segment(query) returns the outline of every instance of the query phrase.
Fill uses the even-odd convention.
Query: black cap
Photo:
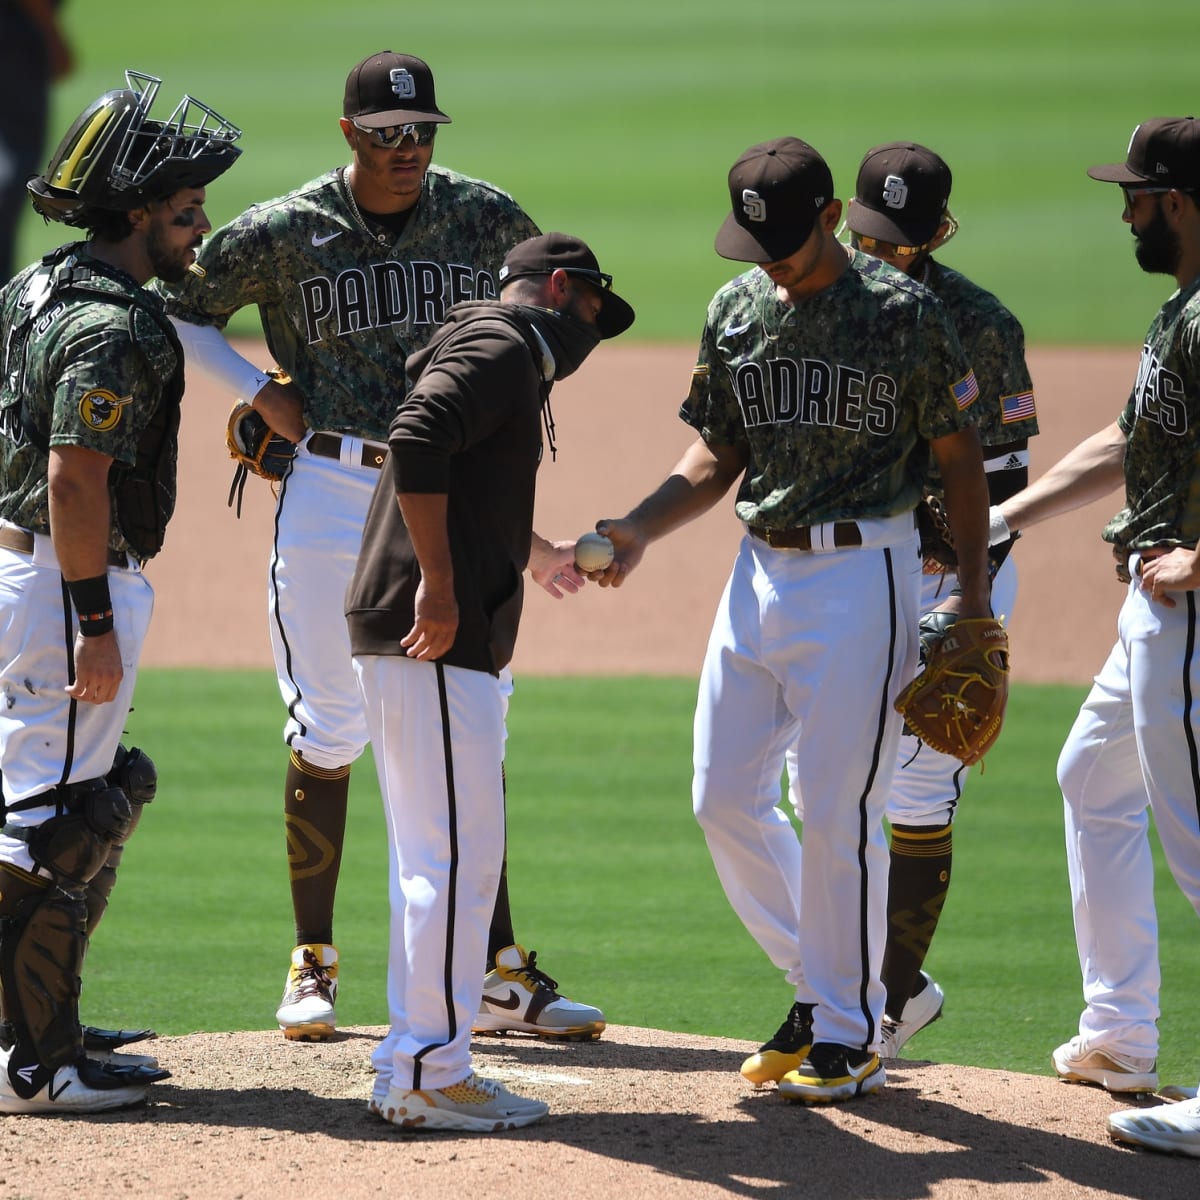
[[[497,274],[502,288],[512,280],[524,277],[547,275],[558,269],[587,280],[601,290],[603,301],[596,323],[602,338],[613,338],[628,329],[635,319],[634,309],[611,289],[611,276],[601,272],[596,256],[582,240],[563,233],[550,232],[520,242],[510,250]]]
[[[753,145],[741,155],[729,172],[728,179],[732,209],[716,235],[715,249],[720,256],[737,261],[772,262],[791,256],[808,240],[820,211],[835,197],[830,169],[815,148],[792,136]]]
[[[451,119],[437,108],[432,70],[421,58],[382,50],[367,57],[351,70],[346,80],[343,115],[368,128],[376,128],[422,122],[450,123]]]
[[[1200,189],[1200,119],[1185,117],[1150,119],[1138,125],[1131,136],[1125,163],[1093,166],[1086,172],[1094,179],[1130,186],[1157,186],[1187,190]]]
[[[922,246],[931,241],[945,217],[952,184],[952,172],[942,158],[924,146],[909,142],[892,142],[870,149],[860,164],[854,197],[848,208],[847,223],[851,231],[900,246]]]

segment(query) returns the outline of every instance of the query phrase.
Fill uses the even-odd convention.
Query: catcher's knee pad
[[[87,944],[84,897],[80,889],[67,889],[8,866],[0,868],[0,886],[6,899],[0,926],[0,980],[6,1041],[29,1040],[39,1062],[48,1067],[64,1066],[78,1058],[82,1045],[78,1011],[80,971]]]
[[[143,806],[155,799],[157,788],[157,772],[153,761],[140,748],[119,745],[113,766],[104,780],[111,786],[120,788],[130,801],[131,815],[125,835],[115,840],[104,862],[88,883],[86,895],[87,911],[87,933],[92,934],[103,916],[114,888],[125,844],[136,828],[141,818]]]
[[[82,889],[104,865],[114,844],[123,842],[128,835],[133,821],[132,805],[123,789],[109,786],[103,778],[57,788],[60,813],[32,829],[6,827],[5,831],[25,840],[34,863],[47,872],[62,886]]]

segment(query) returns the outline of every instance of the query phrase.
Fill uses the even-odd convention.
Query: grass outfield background
[[[612,1023],[759,1041],[772,1034],[791,1002],[790,990],[731,913],[690,810],[691,717],[696,687],[692,679],[631,677],[606,680],[521,678],[510,713],[508,762],[511,887],[517,933],[570,994],[603,1007]],[[128,738],[151,753],[160,771],[160,790],[127,850],[113,905],[88,954],[82,1010],[88,1023],[152,1024],[161,1034],[271,1028],[292,941],[280,799],[283,756],[278,695],[270,672],[143,671]],[[947,992],[946,1016],[912,1044],[915,1057],[1049,1075],[1049,1051],[1074,1032],[1081,1003],[1063,848],[1061,799],[1054,785],[1054,762],[1085,688],[1017,686],[1003,738],[970,782],[956,827],[955,881],[928,965]],[[386,1024],[386,837],[373,767],[368,758],[355,771],[335,934],[344,961],[338,1019],[345,1026]],[[1158,881],[1164,985],[1160,1069],[1164,1082],[1194,1082],[1200,1075],[1194,1016],[1200,981],[1195,918],[1159,857]]]
[[[727,210],[726,170],[748,144],[784,134],[801,135],[827,156],[841,197],[851,196],[858,162],[871,145],[908,137],[942,152],[957,176],[952,205],[964,228],[945,257],[995,291],[1024,320],[1031,342],[1138,344],[1163,294],[1162,281],[1143,276],[1132,260],[1116,188],[1088,180],[1087,165],[1122,159],[1134,124],[1150,116],[1191,113],[1199,108],[1195,66],[1200,10],[1192,0],[1159,0],[1144,17],[1119,0],[911,0],[867,0],[845,7],[802,0],[700,0],[658,5],[622,0],[592,6],[551,0],[463,0],[418,6],[367,0],[332,8],[325,0],[208,0],[201,6],[165,0],[136,21],[116,18],[110,5],[67,3],[64,22],[77,52],[78,70],[58,88],[49,151],[84,104],[122,83],[126,66],[163,76],[162,115],[187,90],[243,127],[243,159],[211,189],[210,216],[219,225],[253,201],[277,195],[348,158],[337,124],[346,73],[364,55],[383,47],[417,53],[435,68],[440,104],[455,120],[438,135],[437,161],[495,182],[513,194],[543,227],[585,235],[640,313],[633,338],[694,340],[707,298],[736,269],[713,253],[712,239]],[[26,260],[65,239],[28,212],[20,247]],[[255,332],[250,313],[241,315],[236,330]]]

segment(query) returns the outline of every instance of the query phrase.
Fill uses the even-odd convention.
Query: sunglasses
[[[422,122],[376,128],[367,127],[352,119],[351,123],[357,130],[367,135],[370,141],[379,147],[391,149],[398,148],[406,138],[411,138],[418,147],[429,145],[433,142],[437,131],[437,122]]]
[[[1124,215],[1130,215],[1136,198],[1143,195],[1166,194],[1173,189],[1165,187],[1122,187],[1125,201]]]
[[[581,277],[596,285],[604,290],[612,290],[613,275],[584,268],[566,268],[568,275]]]

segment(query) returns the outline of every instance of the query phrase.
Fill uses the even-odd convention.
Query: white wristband
[[[989,548],[1010,539],[1012,534],[1000,508],[992,505],[989,510]]]

